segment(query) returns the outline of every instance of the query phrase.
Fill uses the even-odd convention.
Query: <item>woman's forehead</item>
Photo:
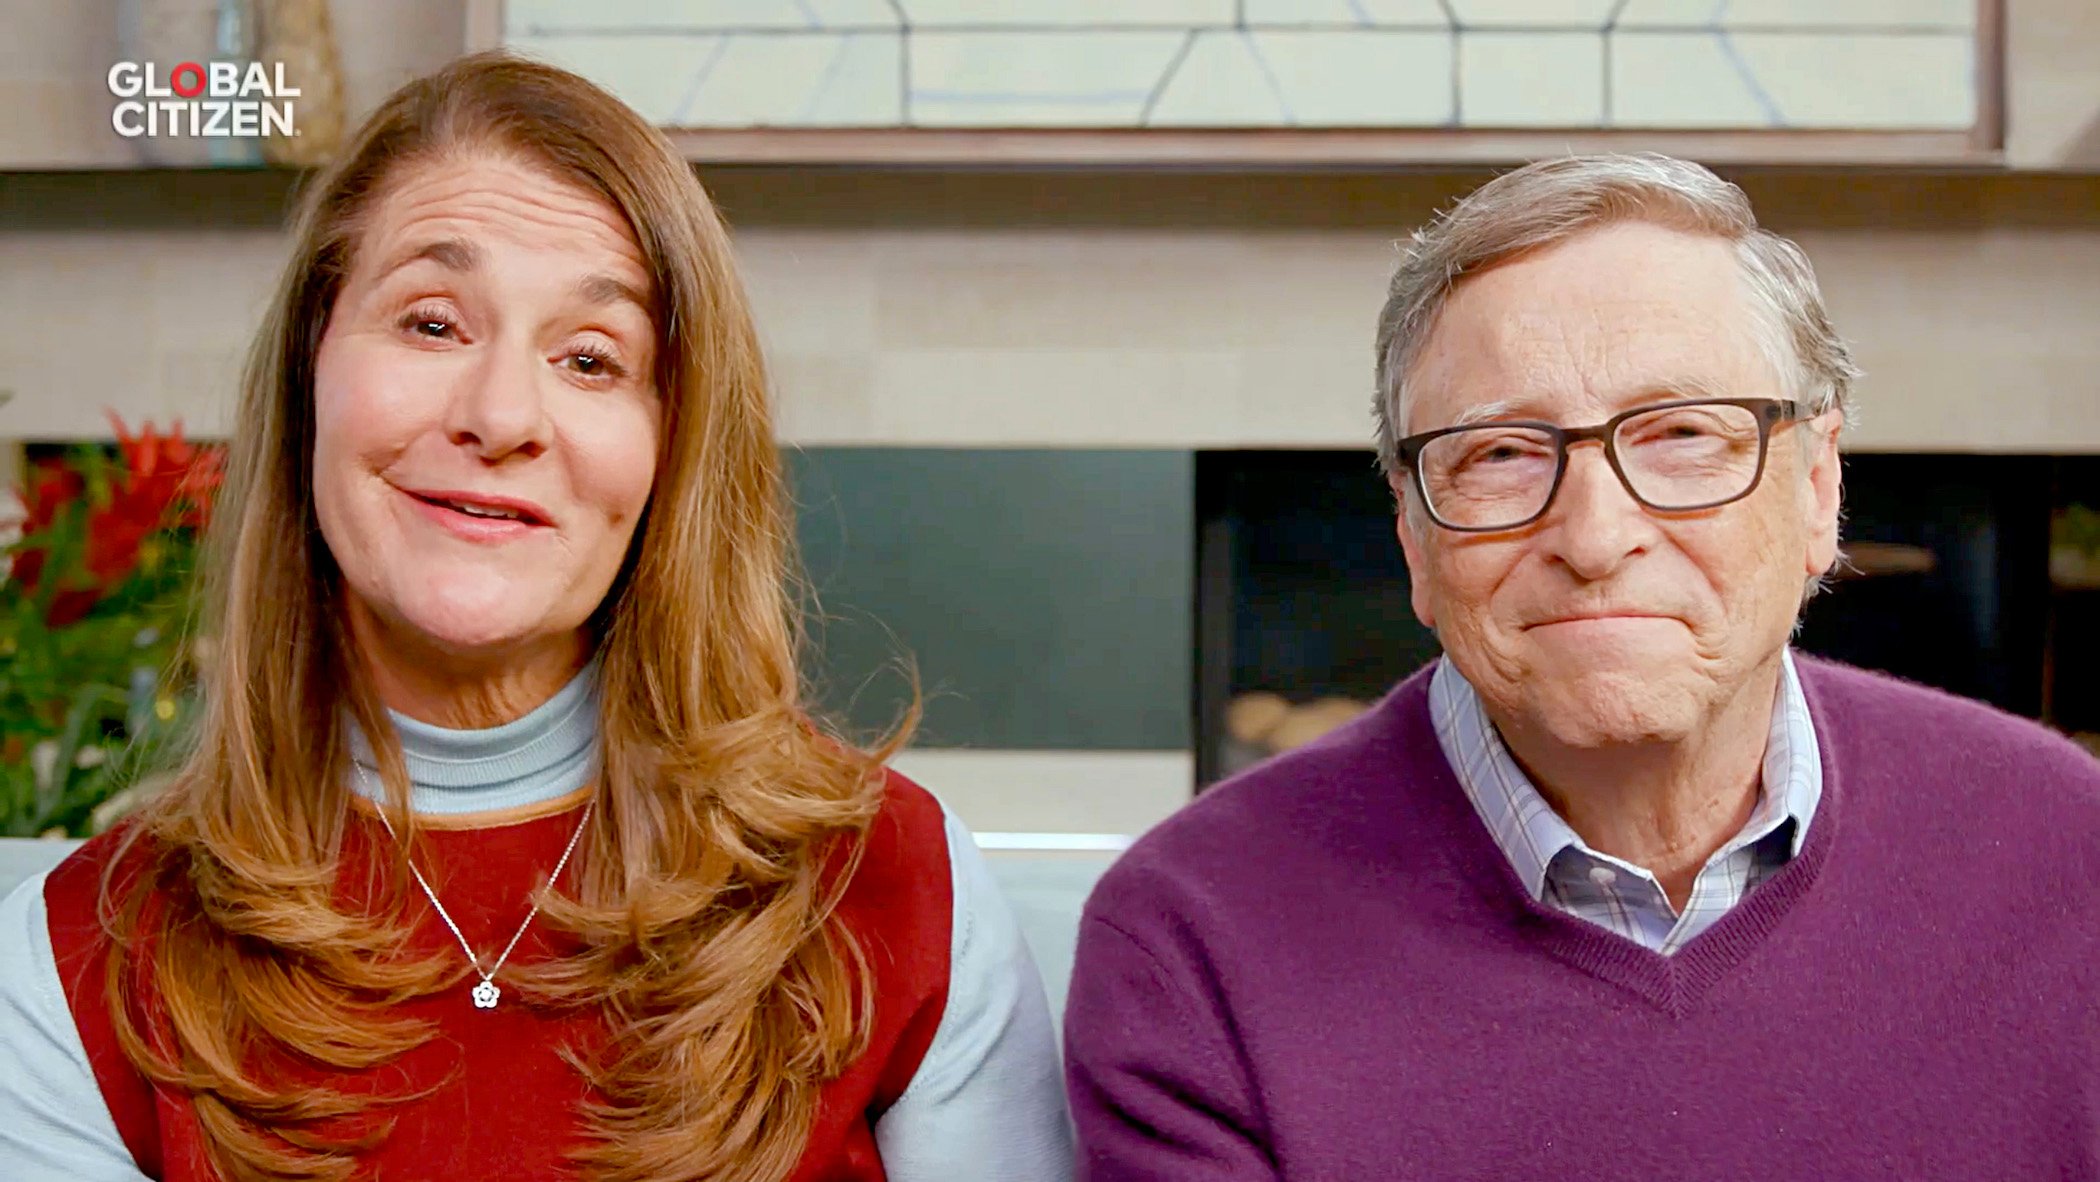
[[[579,266],[608,271],[621,282],[639,291],[647,291],[649,271],[639,243],[625,217],[603,196],[545,170],[502,158],[475,156],[419,164],[385,187],[367,219],[359,254],[380,274],[417,260],[426,260],[460,270],[486,264],[492,252],[513,250],[575,255]]]

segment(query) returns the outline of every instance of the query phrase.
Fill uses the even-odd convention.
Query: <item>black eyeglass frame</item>
[[[1642,405],[1622,411],[1602,423],[1584,427],[1565,427],[1538,420],[1493,420],[1440,428],[1402,438],[1394,449],[1401,464],[1407,468],[1428,515],[1437,526],[1457,532],[1476,533],[1509,532],[1535,523],[1550,511],[1567,471],[1570,445],[1591,440],[1602,445],[1607,462],[1628,494],[1644,508],[1661,513],[1686,513],[1702,511],[1730,504],[1751,494],[1761,482],[1774,427],[1814,417],[1810,406],[1797,400],[1723,397],[1682,399]],[[1659,411],[1694,406],[1732,406],[1752,411],[1758,425],[1759,443],[1756,468],[1742,491],[1725,498],[1699,504],[1664,506],[1650,501],[1637,491],[1622,465],[1614,442],[1617,429],[1625,421]],[[1446,521],[1437,512],[1422,475],[1418,457],[1429,442],[1448,435],[1485,428],[1520,428],[1540,430],[1556,440],[1556,472],[1538,511],[1516,522],[1487,526],[1461,526]]]

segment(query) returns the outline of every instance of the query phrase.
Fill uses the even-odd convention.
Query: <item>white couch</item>
[[[1013,909],[1043,975],[1053,1014],[1060,1022],[1073,959],[1079,913],[1091,888],[1116,855],[1113,850],[1080,850],[1028,848],[1027,835],[999,834],[985,854]],[[0,838],[0,895],[4,895],[20,881],[55,864],[80,843],[70,841]]]
[[[19,881],[54,865],[80,843],[76,841],[38,840],[11,838],[0,838],[0,895],[6,895]]]

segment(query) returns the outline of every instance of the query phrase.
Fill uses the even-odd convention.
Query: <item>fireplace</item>
[[[1797,642],[1801,649],[1933,685],[2077,732],[2100,732],[2100,589],[2100,557],[2087,579],[2076,525],[2092,534],[2100,505],[2100,457],[1850,454],[1845,457],[1847,567],[1808,608]],[[1440,651],[1434,636],[1414,619],[1389,496],[1368,451],[1216,451],[1199,453],[1197,465],[1196,739],[1199,788],[1345,722]]]

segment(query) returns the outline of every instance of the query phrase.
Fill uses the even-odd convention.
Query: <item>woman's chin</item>
[[[422,645],[457,657],[492,656],[515,650],[541,636],[543,619],[517,611],[519,604],[447,603],[422,605],[402,613],[402,622],[417,636]]]

